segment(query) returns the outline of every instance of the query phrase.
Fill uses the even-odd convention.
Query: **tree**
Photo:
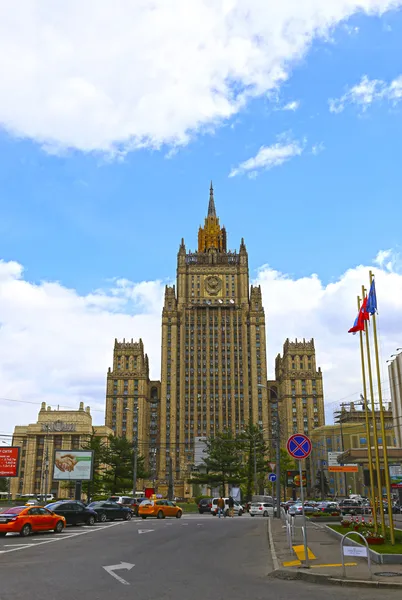
[[[283,449],[280,449],[280,481],[283,492],[283,498],[286,502],[286,490],[288,486],[287,475],[288,471],[296,470],[298,468],[296,464],[294,459],[288,454],[287,450]],[[274,458],[271,462],[275,462]]]
[[[102,460],[105,466],[105,470],[102,477],[104,486],[112,495],[118,492],[125,493],[131,492],[133,485],[133,444],[124,437],[118,437],[110,434],[104,451]],[[137,464],[137,475],[138,479],[147,477],[144,466],[144,457],[138,455]]]
[[[104,487],[104,471],[105,469],[104,462],[107,445],[105,441],[101,437],[96,435],[96,428],[92,427],[92,433],[88,436],[86,441],[82,445],[82,449],[87,450],[93,450],[93,480],[87,482],[87,497],[89,498],[102,492]]]
[[[253,495],[255,472],[257,475],[257,483],[258,491],[263,493],[265,485],[267,472],[267,456],[268,448],[264,440],[263,431],[256,425],[249,423],[245,431],[241,433],[238,437],[240,447],[243,453],[244,459],[242,470],[243,477],[245,480],[246,501],[250,501]]]
[[[4,477],[0,477],[0,492],[7,492],[8,490],[8,479]]]
[[[222,494],[225,494],[226,485],[231,483],[240,484],[245,476],[242,473],[242,447],[240,441],[234,437],[232,431],[224,431],[206,440],[206,447],[204,451],[206,455],[203,459],[205,473],[194,474],[190,480],[190,483],[202,484],[211,487],[215,487],[220,486]]]
[[[323,469],[318,469],[316,476],[316,481],[314,487],[314,488],[317,492],[321,494],[321,499],[324,500],[326,496],[328,496],[330,490],[329,488],[329,484],[327,478]]]

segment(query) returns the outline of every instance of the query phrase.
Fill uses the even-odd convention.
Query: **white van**
[[[241,516],[244,512],[244,508],[238,501],[234,500],[234,514],[238,516]],[[217,505],[219,498],[217,497],[218,498],[213,498],[212,503],[211,511],[210,511],[213,516],[216,516],[218,513],[218,505]],[[224,498],[225,503],[224,516],[228,516],[229,514],[229,498]]]

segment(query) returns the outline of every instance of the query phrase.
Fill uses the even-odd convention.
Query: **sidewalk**
[[[300,518],[296,522],[294,538],[292,544],[296,549],[290,550],[286,532],[286,520],[269,519],[270,542],[277,559],[277,565],[274,560],[274,571],[270,576],[286,579],[308,579],[312,581],[333,583],[355,585],[381,587],[402,587],[402,565],[384,565],[371,563],[372,581],[368,569],[367,558],[345,556],[346,572],[347,580],[343,579],[340,541],[327,532],[322,524],[308,522],[307,533],[310,562],[310,569],[304,568],[301,562],[304,558],[304,549]]]

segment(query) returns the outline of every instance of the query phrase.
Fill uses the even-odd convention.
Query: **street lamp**
[[[136,492],[137,480],[138,453],[138,423],[137,421],[136,428],[137,428],[133,442],[133,496],[135,497]],[[128,412],[132,412],[134,415],[138,415],[138,411],[133,411],[129,408],[127,407],[124,409]]]
[[[276,408],[277,406],[276,415],[276,517],[281,519],[281,515],[280,492],[281,494],[280,477],[281,473],[280,466],[280,429],[279,406],[279,397],[277,392],[275,388],[269,387],[262,384],[257,384],[257,387],[263,388],[270,392],[274,392],[276,399]],[[275,516],[275,510],[274,513]]]

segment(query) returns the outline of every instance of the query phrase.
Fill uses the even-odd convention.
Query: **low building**
[[[84,403],[81,402],[78,410],[53,410],[43,402],[36,423],[15,427],[13,437],[13,445],[21,447],[20,454],[19,477],[11,479],[11,489],[12,497],[31,494],[53,494],[59,498],[71,496],[71,482],[52,481],[54,449],[69,450],[79,450],[88,439],[90,435],[96,435],[106,440],[113,430],[105,426],[93,426],[89,407],[84,408]]]
[[[364,472],[368,467],[367,459],[358,463],[358,472],[332,472],[328,470],[328,453],[338,453],[361,449],[365,449],[367,458],[367,436],[364,409],[357,410],[355,403],[351,403],[347,407],[343,406],[336,416],[338,423],[317,428],[311,434],[312,443],[311,464],[312,473],[317,474],[322,468],[328,481],[330,496],[346,496],[351,493],[369,496],[368,480]],[[391,407],[389,404],[384,412],[387,448],[396,448],[396,441],[393,430],[393,420]],[[375,415],[379,447],[383,443],[380,426],[380,413],[376,410]],[[371,431],[371,444],[374,459],[374,443],[373,434]],[[359,461],[348,461],[354,464]],[[370,426],[372,421],[370,412]]]

